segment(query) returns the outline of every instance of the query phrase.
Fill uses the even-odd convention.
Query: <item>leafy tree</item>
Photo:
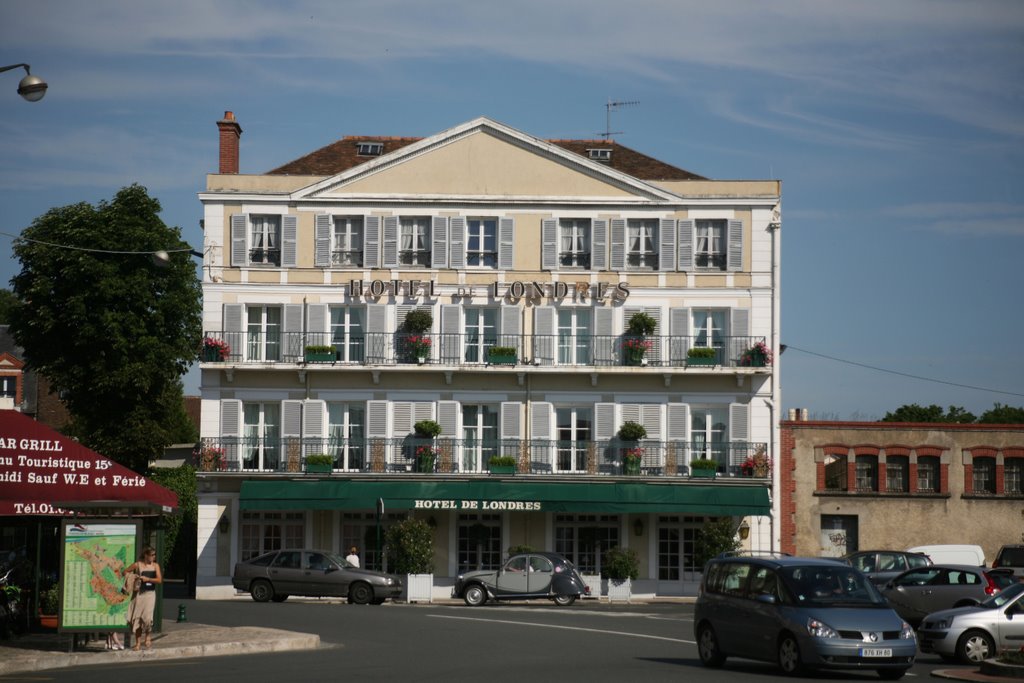
[[[427,522],[416,518],[409,517],[391,526],[387,531],[387,546],[389,561],[389,571],[398,574],[424,574],[433,572],[433,531]]]
[[[0,291],[0,324],[9,324],[10,320],[10,310],[17,302],[16,296],[9,290],[4,289]]]
[[[995,403],[993,408],[983,413],[978,420],[979,423],[988,424],[1024,424],[1024,408],[1016,408]]]
[[[706,562],[720,554],[737,550],[741,544],[736,535],[736,525],[731,517],[726,516],[717,518],[705,524],[699,531],[694,543],[694,557],[696,566],[703,567]]]
[[[917,404],[902,405],[896,411],[887,413],[880,421],[887,422],[947,423],[960,424],[968,424],[976,422],[976,418],[973,414],[958,406],[950,406],[948,411],[944,412],[940,406],[934,404],[927,407],[923,407]]]
[[[28,366],[46,378],[63,399],[73,419],[68,432],[89,447],[141,473],[174,437],[184,413],[182,379],[195,355],[201,339],[200,286],[190,257],[174,253],[166,267],[157,267],[148,255],[157,250],[187,249],[179,228],[166,226],[158,216],[161,204],[137,184],[121,189],[112,200],[93,205],[82,203],[51,209],[27,227],[13,249],[23,268],[11,281],[17,301],[11,309],[11,333],[23,349]]]

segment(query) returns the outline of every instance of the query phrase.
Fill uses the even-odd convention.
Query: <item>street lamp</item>
[[[0,72],[2,72],[21,67],[25,69],[27,75],[20,81],[17,92],[26,100],[30,102],[37,102],[43,98],[48,87],[47,83],[37,76],[31,74],[29,64],[23,63],[0,67]]]
[[[160,250],[152,253],[153,262],[158,266],[165,267],[170,263],[170,253],[166,250]],[[203,253],[190,248],[186,248],[182,249],[170,250],[175,253],[182,252],[187,252],[190,256],[197,257],[201,259],[204,257]]]

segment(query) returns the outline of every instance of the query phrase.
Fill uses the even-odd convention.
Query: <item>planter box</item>
[[[714,366],[718,364],[717,357],[704,358],[696,357],[694,358],[687,358],[687,366]]]
[[[333,470],[333,464],[306,463],[304,467],[306,473],[331,473]]]
[[[631,462],[627,461],[623,463],[623,474],[630,476],[637,476],[641,474],[641,465],[640,461],[636,460]]]
[[[648,364],[644,353],[632,352],[628,352],[626,356],[626,364],[630,366],[645,366]]]
[[[40,627],[50,629],[57,629],[59,619],[58,615],[47,615],[39,614],[38,619]]]
[[[607,579],[606,594],[609,602],[621,601],[622,602],[630,602],[631,594],[631,579],[628,578],[622,581],[619,581],[611,579]]]
[[[432,602],[433,580],[433,574],[407,574],[404,581],[401,599],[407,602]]]
[[[515,354],[488,354],[488,363],[492,365],[516,365],[517,362],[517,358]]]
[[[336,355],[334,351],[326,352],[312,352],[306,351],[304,355],[306,363],[333,363],[336,359]]]
[[[489,463],[488,467],[491,474],[499,474],[514,475],[517,469],[515,465],[490,465]]]
[[[717,470],[713,469],[698,469],[690,468],[690,476],[696,478],[715,478],[717,475]]]
[[[215,348],[206,348],[204,347],[202,351],[202,362],[222,362],[220,350]]]

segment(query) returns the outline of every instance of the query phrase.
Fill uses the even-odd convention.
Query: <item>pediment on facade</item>
[[[6,352],[0,353],[0,368],[5,369],[22,369],[25,362]]]
[[[604,165],[482,117],[409,145],[369,162],[313,184],[292,194],[291,200],[320,199],[396,198],[558,201],[611,201],[637,204],[676,200],[676,195]]]

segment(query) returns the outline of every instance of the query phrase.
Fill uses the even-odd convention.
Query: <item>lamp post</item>
[[[33,76],[30,71],[30,64],[21,63],[7,66],[0,67],[0,72],[2,72],[21,67],[25,69],[27,75],[20,81],[17,92],[26,100],[30,102],[37,102],[43,98],[48,87],[47,83],[37,76]]]

